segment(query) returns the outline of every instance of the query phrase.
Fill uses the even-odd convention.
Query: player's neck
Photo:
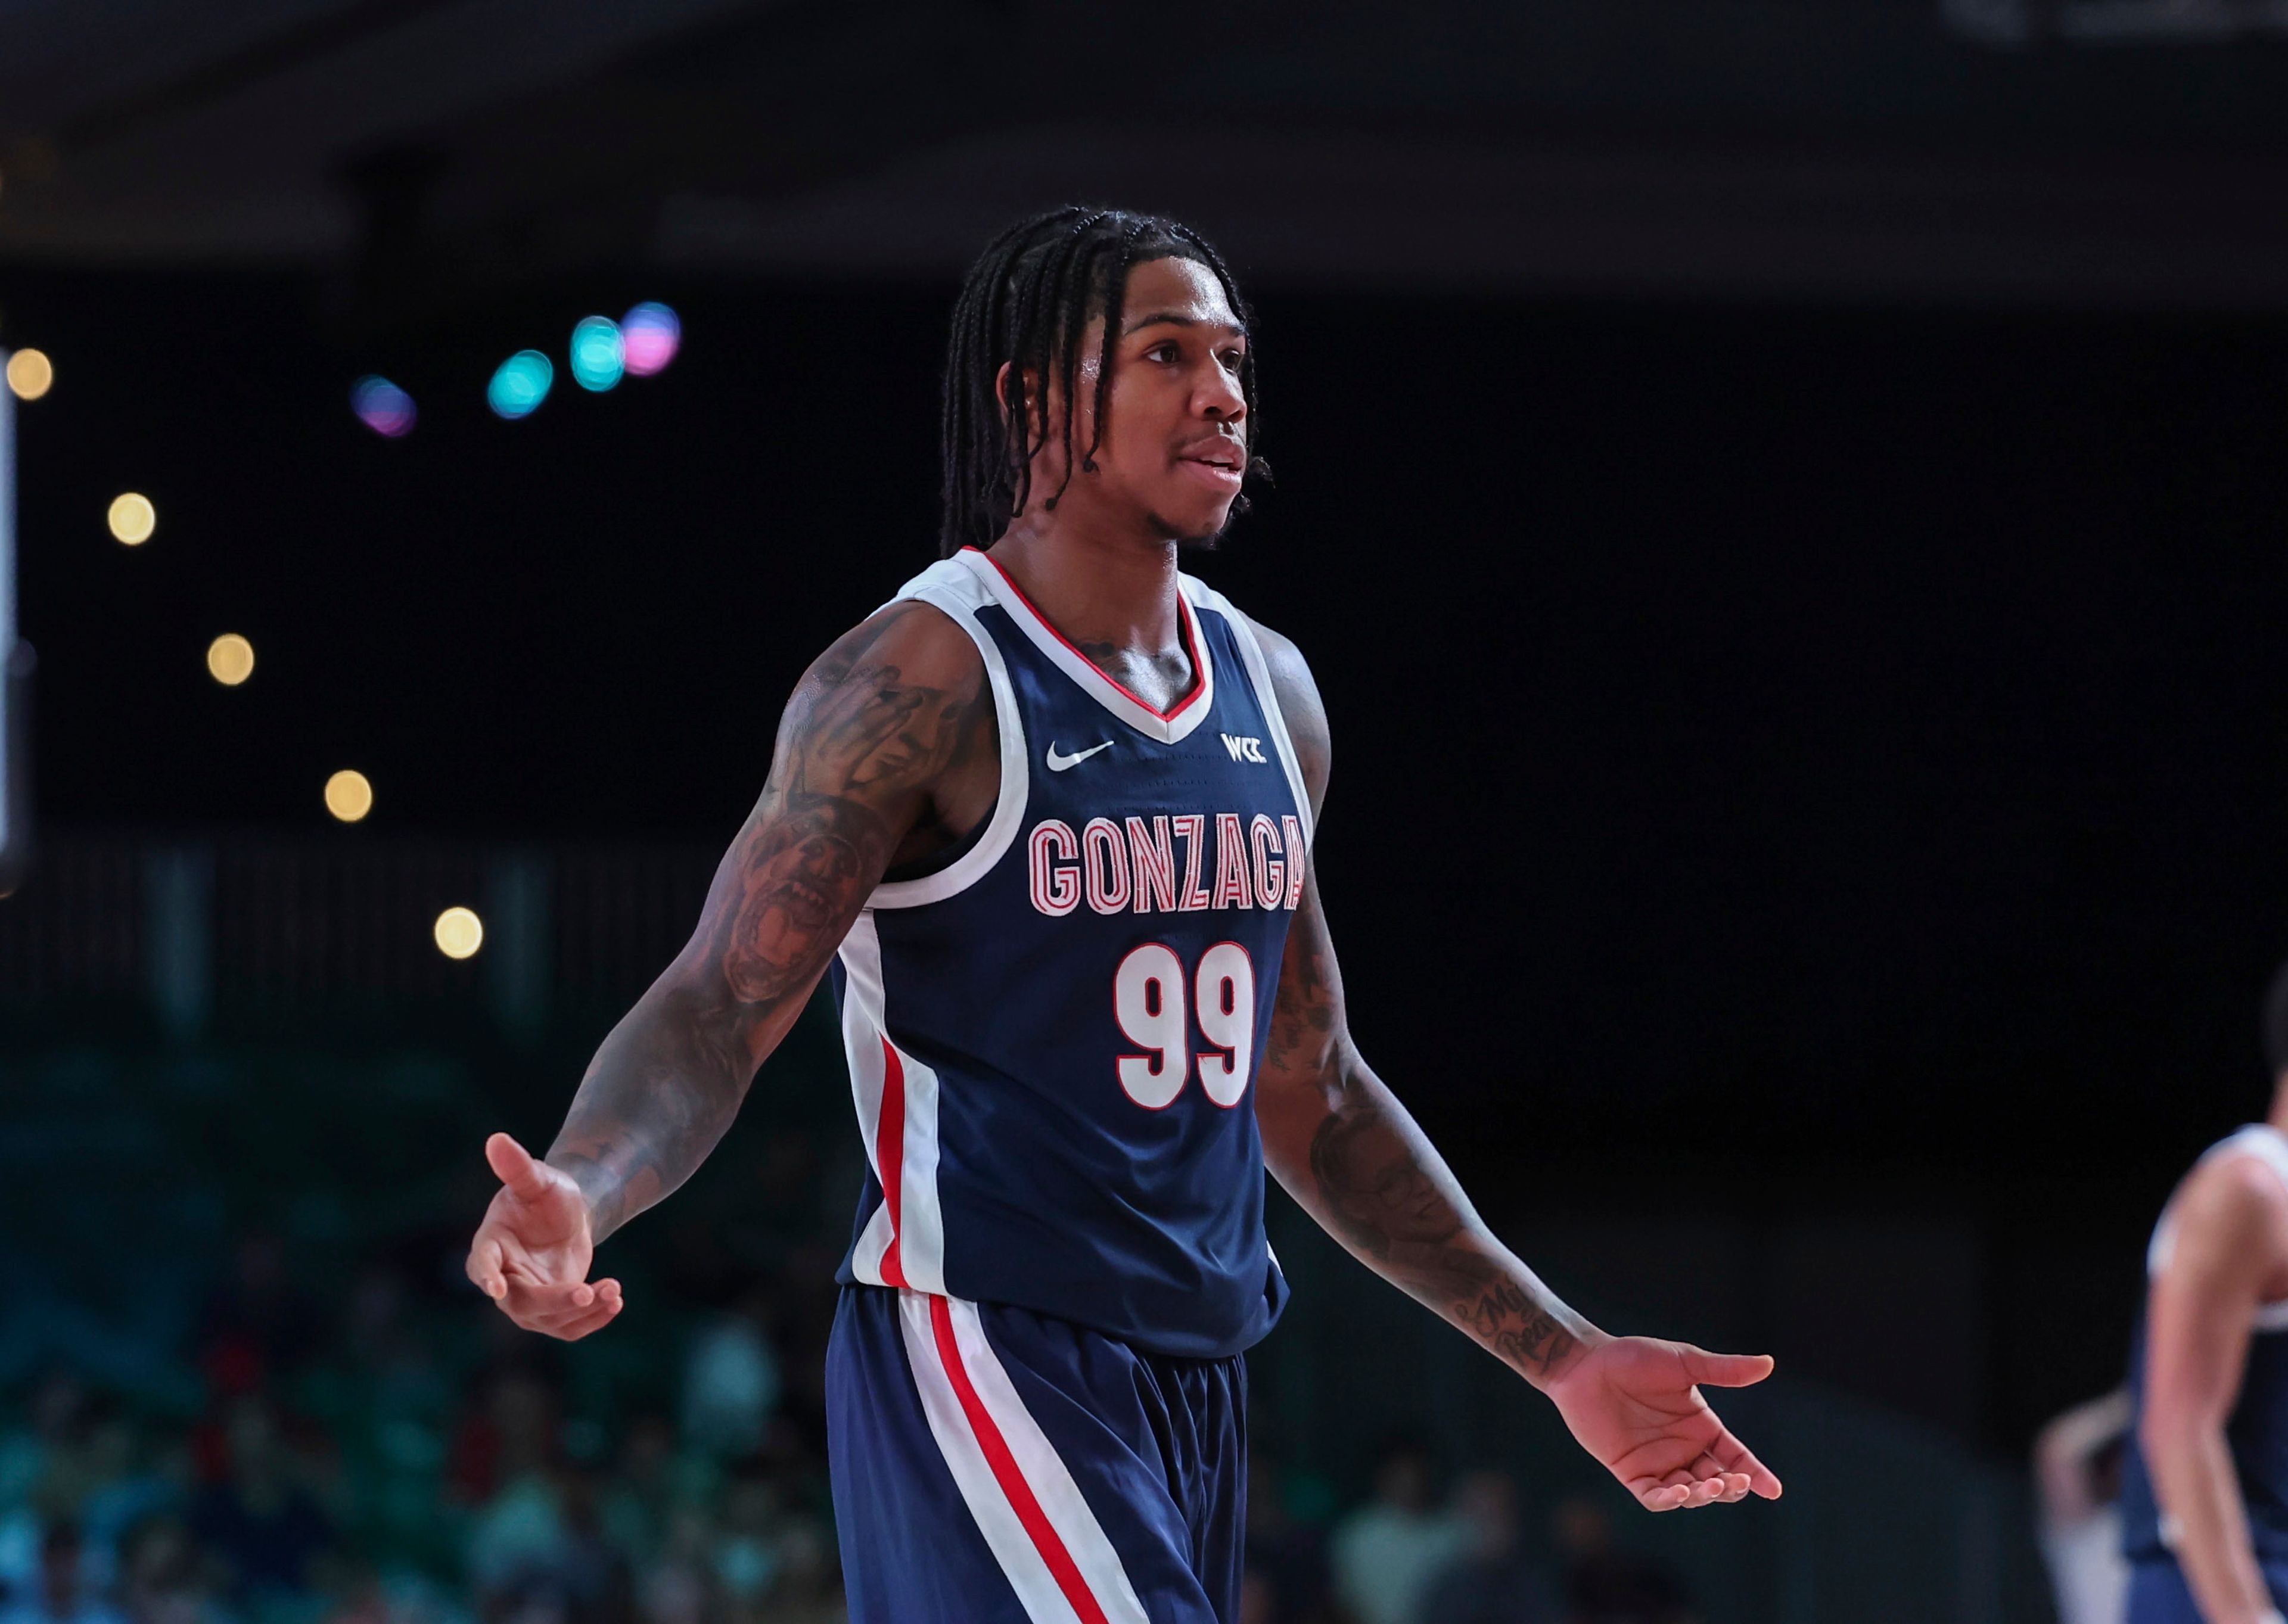
[[[2266,1121],[2270,1127],[2288,1135],[2288,1073],[2284,1073],[2276,1083],[2275,1094]]]
[[[1021,514],[988,551],[1056,629],[1076,646],[1106,645],[1149,656],[1180,647],[1178,604],[1178,546],[1173,541],[1085,523],[1082,517],[1034,511]]]

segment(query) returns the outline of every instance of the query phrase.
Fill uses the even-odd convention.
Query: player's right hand
[[[466,1265],[467,1276],[520,1327],[568,1341],[579,1339],[609,1322],[624,1306],[620,1283],[610,1278],[591,1284],[585,1279],[594,1254],[586,1206],[579,1188],[567,1173],[536,1160],[506,1133],[495,1133],[486,1143],[487,1161],[502,1183],[473,1242]]]

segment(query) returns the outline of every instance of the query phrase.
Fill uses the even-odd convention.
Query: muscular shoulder
[[[867,671],[879,672],[906,685],[952,693],[974,693],[984,684],[984,665],[973,641],[949,615],[931,604],[915,599],[902,599],[886,606],[836,640],[810,667],[804,679],[804,687],[838,687]]]
[[[975,763],[991,757],[992,703],[981,658],[965,632],[941,611],[925,603],[905,600],[888,605],[846,634],[814,661],[787,705],[779,731],[771,785],[777,789],[840,796],[882,809],[902,835],[913,826],[952,776],[965,784]]]
[[[1291,639],[1250,617],[1249,621],[1264,654],[1275,694],[1296,749],[1315,817],[1323,800],[1331,772],[1331,735],[1323,702],[1312,673],[1299,646]]]
[[[2208,1158],[2189,1174],[2175,1201],[2176,1256],[2198,1265],[2205,1260],[2228,1258],[2244,1264],[2269,1264],[2276,1267],[2288,1257],[2288,1188],[2270,1168],[2252,1154],[2223,1154]]]

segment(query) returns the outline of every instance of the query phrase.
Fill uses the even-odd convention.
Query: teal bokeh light
[[[522,350],[507,359],[495,372],[486,392],[490,408],[502,418],[514,420],[531,414],[545,399],[553,383],[553,366],[544,354],[536,350]]]
[[[613,388],[624,376],[626,358],[622,331],[617,324],[603,316],[591,316],[582,319],[574,329],[570,348],[570,369],[577,384],[593,392]]]

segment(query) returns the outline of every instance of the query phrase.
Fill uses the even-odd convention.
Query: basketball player
[[[1247,1350],[1271,1328],[1288,1292],[1262,1226],[1265,1168],[1362,1260],[1466,1331],[1553,1400],[1577,1438],[1655,1511],[1780,1493],[1778,1481],[1718,1422],[1697,1388],[1760,1381],[1770,1361],[1601,1332],[1556,1298],[1481,1222],[1443,1163],[1347,1038],[1342,985],[1307,858],[1331,770],[1326,717],[1297,649],[1179,570],[1179,548],[1219,536],[1254,463],[1254,366],[1241,300],[1218,255],[1184,226],[1125,212],[1066,209],[1020,224],[987,249],[958,297],[945,382],[943,556],[815,662],[787,706],[764,794],[721,865],[692,942],[603,1043],[544,1161],[497,1135],[486,1151],[503,1184],[474,1240],[468,1272],[520,1325],[568,1339],[589,1335],[623,1311],[618,1283],[587,1280],[593,1246],[684,1182],[727,1129],[752,1076],[830,966],[867,1163],[829,1360],[830,1452],[852,1614],[858,1624],[1234,1624],[1240,1583]]]
[[[2186,1176],[2166,1205],[2148,1252],[2149,1291],[2144,1319],[2132,1356],[2131,1390],[2136,1411],[2122,1495],[2124,1550],[2131,1561],[2128,1624],[2281,1624],[2288,1598],[2288,967],[2283,967],[2267,998],[2264,1037],[2274,1086],[2268,1117],[2212,1146]]]

